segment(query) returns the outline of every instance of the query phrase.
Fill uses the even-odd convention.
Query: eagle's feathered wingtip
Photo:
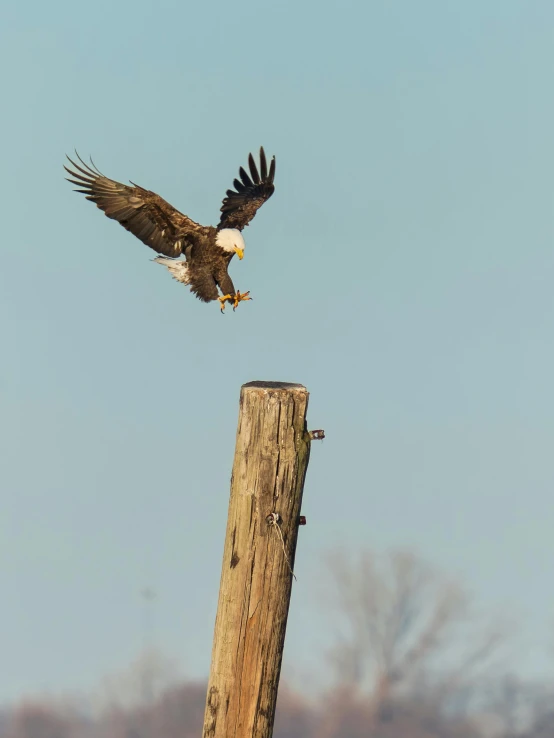
[[[248,155],[248,164],[250,172],[250,178],[242,166],[239,169],[239,175],[243,185],[247,187],[254,185],[265,184],[273,184],[275,175],[276,159],[275,155],[272,156],[268,173],[267,159],[263,145],[259,150],[260,163],[260,167],[259,171],[252,153]],[[235,179],[235,188],[237,183]]]
[[[261,180],[269,184],[273,184],[275,175],[276,161],[275,155],[272,156],[270,162],[269,173],[267,167],[267,160],[264,148],[262,145],[259,152],[260,160]]]
[[[275,187],[274,182],[276,163],[276,156],[272,156],[269,167],[264,147],[260,146],[260,160],[259,168],[251,152],[249,156],[247,166],[250,171],[250,176],[243,167],[239,167],[239,176],[233,180],[233,189],[227,190],[220,209],[221,215],[218,229],[227,228],[235,228],[240,231],[248,225],[255,215],[258,209],[273,195]]]
[[[83,160],[75,148],[74,154],[80,163],[81,163],[82,167],[72,160],[70,156],[66,154],[66,158],[70,163],[74,167],[83,174],[88,177],[92,176],[96,179],[98,177],[106,177],[98,168],[91,157],[89,157],[90,161],[90,165],[83,161]],[[64,165],[64,169],[73,176],[76,176],[75,172],[71,171],[68,167]]]
[[[259,154],[260,156],[260,161],[261,177],[264,182],[267,178],[268,171],[267,170],[267,162],[263,146],[261,146]]]

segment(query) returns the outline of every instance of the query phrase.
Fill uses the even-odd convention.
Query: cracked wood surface
[[[294,561],[304,480],[309,458],[310,438],[306,428],[308,391],[301,385],[271,382],[252,382],[242,387],[223,562],[204,725],[203,738],[271,738],[291,590]],[[267,515],[278,512],[287,560],[279,532],[266,521]]]

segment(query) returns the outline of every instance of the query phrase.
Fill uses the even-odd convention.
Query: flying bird
[[[154,192],[147,190],[132,182],[130,186],[111,180],[99,171],[92,160],[88,166],[76,152],[80,165],[67,157],[73,168],[63,167],[71,176],[68,181],[78,186],[77,192],[82,193],[110,218],[115,220],[158,254],[154,261],[165,266],[176,280],[190,286],[190,290],[203,302],[219,301],[222,313],[227,302],[233,303],[233,311],[241,301],[250,300],[249,292],[236,291],[228,272],[229,263],[235,254],[242,260],[245,248],[242,231],[254,217],[257,211],[274,193],[275,157],[271,159],[269,169],[263,147],[260,147],[260,169],[250,153],[248,160],[250,175],[241,166],[239,170],[240,179],[234,179],[234,190],[228,189],[222,203],[220,220],[218,226],[202,226],[179,211]]]

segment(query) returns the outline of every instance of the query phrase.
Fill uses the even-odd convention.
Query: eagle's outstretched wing
[[[85,194],[87,199],[95,203],[110,218],[114,219],[148,246],[157,252],[174,258],[179,256],[184,251],[187,244],[194,240],[194,234],[206,229],[178,211],[158,195],[133,183],[129,186],[109,179],[99,171],[91,160],[91,166],[84,163],[76,152],[81,166],[67,157],[76,171],[64,167],[71,177],[68,181],[80,187],[76,191]]]
[[[251,177],[241,166],[239,172],[240,180],[235,179],[233,183],[236,191],[228,190],[221,208],[221,217],[218,228],[235,228],[241,231],[254,217],[258,209],[270,198],[274,191],[275,157],[271,159],[269,173],[264,148],[260,147],[260,172],[251,153],[248,160]]]

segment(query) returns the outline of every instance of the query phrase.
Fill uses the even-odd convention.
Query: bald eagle
[[[227,302],[233,303],[233,311],[241,301],[250,300],[249,293],[236,291],[228,272],[228,266],[235,253],[242,260],[245,247],[242,231],[254,217],[257,211],[274,193],[275,157],[271,160],[269,170],[263,146],[261,147],[259,171],[251,153],[248,159],[250,177],[241,166],[239,170],[240,179],[234,179],[234,190],[228,190],[222,204],[220,221],[217,227],[200,225],[173,207],[160,196],[133,183],[129,186],[107,178],[97,169],[92,160],[90,165],[86,164],[76,152],[80,165],[67,157],[74,169],[63,167],[71,176],[68,181],[78,186],[77,192],[82,193],[108,216],[116,221],[160,255],[153,260],[165,266],[176,280],[190,287],[191,292],[204,302],[219,300],[222,313]],[[184,254],[184,261],[178,258]],[[223,295],[218,294],[218,286]]]

